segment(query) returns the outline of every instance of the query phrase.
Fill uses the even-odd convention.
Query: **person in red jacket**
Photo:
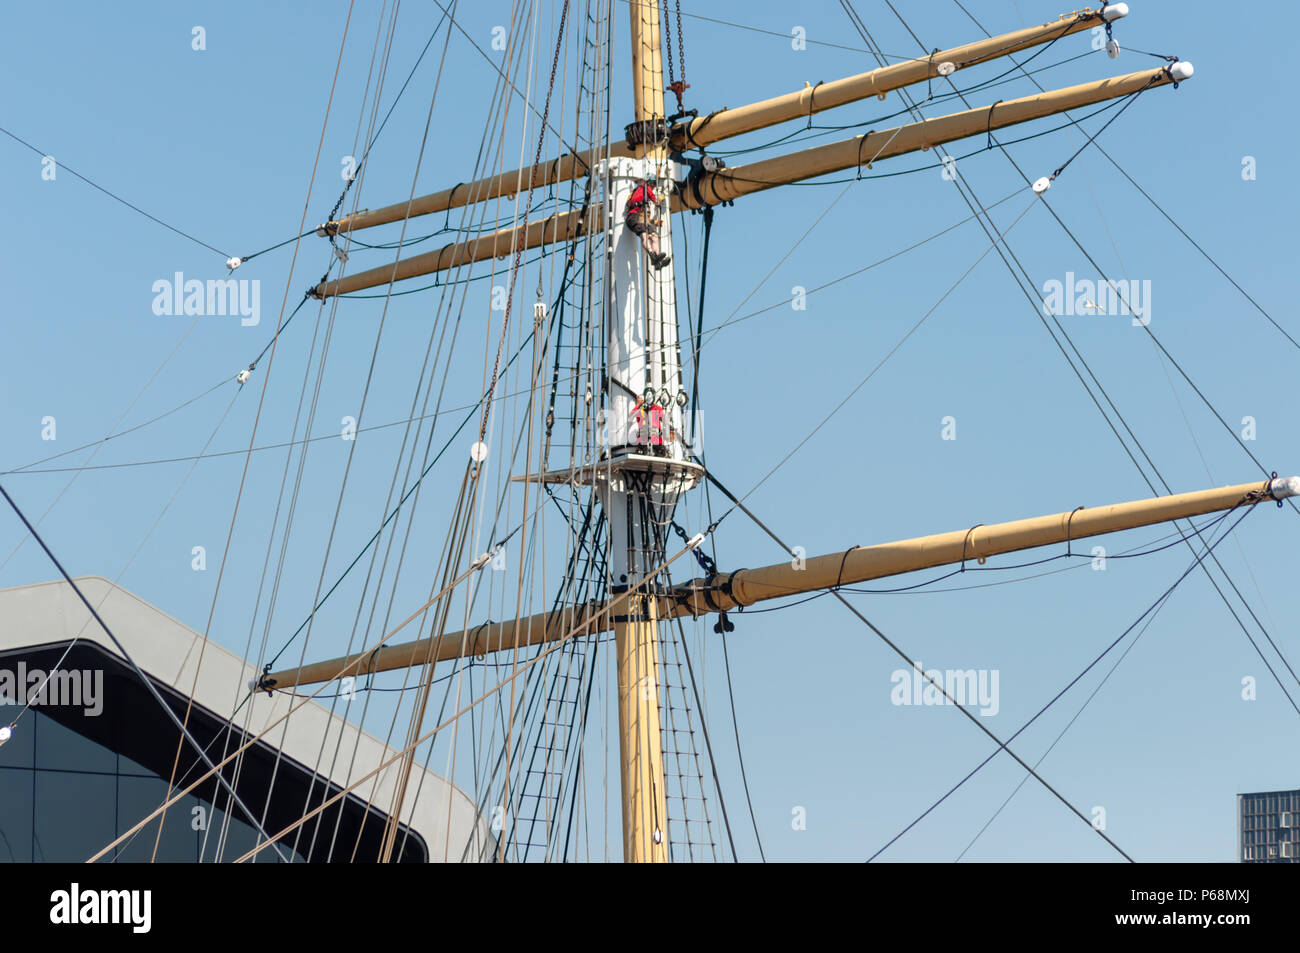
[[[658,211],[658,198],[653,188],[658,184],[656,175],[652,173],[637,185],[630,195],[625,207],[625,221],[629,229],[640,238],[654,268],[658,271],[670,261],[670,256],[660,251],[658,230],[659,226]]]
[[[642,396],[637,396],[632,414],[634,434],[634,440],[637,445],[648,448],[653,454],[661,456],[667,455],[665,435],[667,419],[663,406],[657,403],[647,404]]]

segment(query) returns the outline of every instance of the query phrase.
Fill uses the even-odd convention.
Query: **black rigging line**
[[[1072,163],[1126,110],[1139,98],[1142,93],[1151,88],[1157,81],[1154,77],[1148,84],[1124,98],[1122,107],[1101,126],[1097,131],[1087,138],[1082,146],[1051,174],[1048,180],[1055,180]]]
[[[545,128],[550,130],[563,145],[567,146],[575,159],[581,162],[576,146],[566,142],[562,133],[533,105],[531,97],[523,93],[516,84],[482,48],[478,43],[460,24],[438,0],[433,0],[434,4],[450,17],[451,24],[466,38],[485,61],[496,71],[509,87],[512,92],[542,121]],[[591,172],[589,166],[586,171]]]
[[[1300,343],[1289,333],[1185,230],[1169,214],[1128,172],[1125,168],[1098,144],[1094,144],[1095,149],[1108,160],[1128,181],[1231,285],[1294,346],[1300,349]],[[979,20],[958,0],[953,1],[986,35],[991,35]],[[1163,60],[1168,57],[1157,56]]]
[[[730,157],[757,152],[792,143],[806,143],[833,133],[864,128],[873,129],[883,122],[907,114],[909,109],[903,108],[861,122],[838,124],[809,124],[805,127],[788,132],[773,140],[757,145],[727,149],[709,148],[709,154],[717,156]],[[1016,82],[1018,78],[1004,78],[1005,73],[992,79],[961,88],[962,93],[979,92]],[[1091,50],[1027,72],[1031,76],[1059,67],[1092,55],[1097,51]],[[956,91],[927,97],[932,106],[955,100],[959,97]]]
[[[1227,430],[1234,440],[1247,454],[1261,471],[1267,474],[1269,470],[1265,468],[1239,437],[1234,429],[1229,426],[1222,416],[1177,361],[1167,350],[1151,330],[1148,323],[1143,322],[1142,326],[1155,345],[1174,366],[1214,415]],[[1219,559],[1217,555],[1211,554],[1211,559],[1255,623],[1296,682],[1300,686],[1300,679],[1266,627],[1262,624],[1257,615]],[[1098,387],[1131,438],[1137,446],[1155,475],[1167,492],[1172,492],[1169,484],[1163,477],[1117,408],[1102,388],[1099,380],[1087,365],[1078,349],[1069,338],[1054,314],[1053,321],[1069,343]],[[1211,574],[1208,566],[1201,566],[1214,588],[1258,655],[1285,694],[1287,691],[1280,678],[1273,669],[1254,639]],[[1115,286],[1108,278],[1092,256],[1042,195],[1044,206],[1079,250],[1096,269],[1103,279],[1115,290]],[[1003,144],[998,143],[1003,154],[1024,180],[1028,183],[1028,178],[1011,156]],[[1028,283],[1032,286],[1028,273],[1007,244],[1007,251],[1016,263]],[[911,34],[910,28],[890,3],[886,0],[891,9]],[[1300,515],[1300,510],[1292,499],[1287,500],[1294,512]],[[1131,312],[1132,309],[1122,295],[1118,295],[1126,308]],[[1143,478],[1154,493],[1155,487],[1143,473]],[[916,35],[912,33],[914,39],[920,42]],[[989,224],[996,228],[991,219]],[[1053,176],[1059,174],[1059,169]],[[972,189],[971,196],[975,197]],[[1039,308],[1035,307],[1036,314]],[[1142,472],[1140,466],[1138,471]]]
[[[147,212],[84,176],[65,164],[59,162],[57,168],[66,171],[97,190],[154,222],[183,237],[226,258],[230,257],[219,249]],[[44,158],[48,154],[6,129],[0,127],[0,132]]]
[[[1263,308],[1258,305],[1250,295],[1245,292],[1243,288],[1206,253],[1155,201],[1141,187],[1123,167],[1114,159],[1098,144],[1096,147],[1125,177],[1130,183],[1134,185],[1162,215],[1199,250],[1204,257],[1205,257],[1235,286],[1276,328],[1294,344],[1296,343],[1285,330],[1283,330]],[[1223,575],[1225,579],[1236,595],[1257,626],[1264,635],[1268,642],[1297,683],[1300,686],[1300,678],[1292,667],[1289,661],[1282,652],[1269,632],[1259,619],[1257,615],[1249,603],[1242,594],[1235,582],[1223,566],[1216,555],[1211,554],[1211,557],[1215,565]],[[1156,337],[1147,324],[1142,324],[1145,330],[1159,349],[1179,371],[1179,372],[1215,416],[1229,432],[1234,439],[1263,472],[1268,472],[1254,455],[1238,437],[1236,431],[1232,429],[1196,385],[1190,378],[1174,358],[1167,351]],[[1287,694],[1287,690],[1263,654],[1258,645],[1238,616],[1225,595],[1219,587],[1218,584],[1209,573],[1209,568],[1203,566],[1203,571],[1205,571],[1211,583],[1240,627],[1270,673],[1275,678],[1285,694]],[[1078,239],[1059,217],[1049,203],[1044,200],[1044,204],[1057,222],[1094,267],[1097,267],[1098,273],[1114,288],[1100,268]],[[1124,425],[1130,436],[1136,443],[1159,480],[1165,487],[1167,492],[1170,489],[1168,484],[1160,474],[1158,470],[1131,430],[1123,420],[1117,409],[1107,396],[1107,401],[1120,419]],[[988,31],[960,2],[960,0],[953,0],[961,10],[987,35],[991,35]],[[999,143],[1002,152],[1007,159],[1026,182],[1029,180],[1001,143]],[[1292,510],[1300,515],[1300,508],[1298,508],[1293,500],[1288,499],[1287,501],[1291,506]],[[912,32],[900,15],[894,10],[895,16],[907,27],[909,32]],[[1089,368],[1089,374],[1101,389],[1101,384]],[[1053,320],[1064,336],[1064,330],[1053,315]],[[1144,474],[1143,477],[1154,493],[1154,487]],[[1027,274],[1017,259],[1017,265],[1021,267],[1021,272],[1025,274],[1026,280],[1029,280]],[[1082,131],[1077,122],[1067,115],[1067,118],[1078,128]],[[1030,75],[1029,77],[1039,89],[1043,89]],[[1078,355],[1078,350],[1070,340],[1071,346]],[[1176,59],[1171,57],[1159,57],[1168,60]],[[912,33],[914,39],[921,43],[914,33]],[[1124,301],[1125,308],[1129,307],[1127,301]],[[1035,307],[1036,314],[1039,309]],[[1068,334],[1065,338],[1069,341]],[[1080,359],[1082,362],[1082,355],[1080,354]],[[1129,458],[1133,459],[1131,453]],[[1142,472],[1140,466],[1138,471]],[[1103,396],[1106,396],[1103,389]],[[1008,253],[1010,249],[1008,245]]]
[[[793,39],[793,34],[786,32],[772,31],[744,24],[689,12],[679,11],[680,16],[701,20],[765,35],[782,38],[787,41]],[[863,49],[804,37],[804,43],[853,52],[867,52]],[[621,2],[631,5],[635,5],[645,2],[653,2],[653,0],[621,0]],[[882,54],[889,58],[904,61],[914,58],[889,54]]]
[[[500,275],[485,271],[478,275],[448,280],[436,280],[432,283],[427,285],[403,290],[372,294],[351,293],[336,295],[341,300],[373,299],[395,297],[422,292],[436,288],[447,288],[495,278],[500,279]],[[524,268],[545,258],[549,252],[543,252],[532,258],[524,260],[523,264]],[[393,248],[400,247],[394,244]]]
[[[710,205],[703,209],[703,239],[697,325],[693,345],[693,376],[691,400],[691,443],[695,444],[698,409],[701,340],[704,328],[705,298],[708,270],[708,257],[714,214],[714,207]]]
[[[762,844],[748,783],[743,757],[743,750],[740,735],[739,725],[736,714],[734,686],[731,674],[724,630],[721,634],[724,654],[724,666],[738,762],[743,788],[745,792],[747,806],[761,861],[766,862],[765,854]],[[696,459],[704,469],[710,483],[716,483],[708,470],[701,441],[696,437],[693,418],[692,431],[692,445],[700,449]],[[705,489],[706,511],[710,527],[714,529],[725,515],[714,520],[710,494],[709,496],[707,483]],[[716,566],[717,551],[715,534],[710,529],[708,533],[712,552],[712,565]],[[737,857],[728,821],[726,827],[732,849],[733,859]],[[701,558],[702,554],[696,549],[695,554],[702,567],[708,572],[706,563]],[[721,805],[722,801],[721,787],[717,785],[716,764],[712,764]],[[696,366],[696,382],[698,382],[698,368],[699,350],[698,345],[695,352]],[[703,309],[703,279],[701,285],[700,315],[702,321]],[[714,763],[710,744],[709,749],[710,762]],[[723,806],[724,822],[726,822],[725,805]],[[703,724],[703,710],[701,706],[701,720]],[[695,403],[694,398],[692,402],[693,414]],[[679,535],[686,535],[679,528]],[[694,688],[694,677],[692,672],[692,682]],[[732,499],[739,506],[739,501]],[[708,739],[706,734],[706,744],[708,744]],[[697,696],[697,707],[699,702]]]
[[[358,171],[374,146],[401,98],[406,90],[442,26],[449,16],[449,11],[443,9],[443,15],[438,21],[402,85],[373,135],[357,165]]]
[[[1135,647],[1152,624],[1159,610],[1150,615],[1129,644],[1098,682],[1079,708],[1034,763],[1036,767],[1041,764],[1068,732]],[[985,823],[958,856],[954,859],[954,863],[960,862],[988,828],[1002,812],[1023,786],[1026,779],[1022,779]]]
[[[548,686],[546,673],[551,664],[529,670],[525,684],[531,691],[519,719],[521,729],[513,745],[513,753],[504,746],[498,753],[490,775],[485,785],[480,811],[485,813],[498,774],[508,760],[523,763],[523,750],[530,736],[535,738],[527,770],[522,773],[523,785],[532,774],[546,725],[544,711],[541,723],[528,730],[545,686],[548,697],[541,702],[548,706],[563,660],[568,659],[567,672],[571,672],[573,659],[580,645],[591,645],[592,673],[588,682],[588,705],[590,700],[590,686],[594,678],[595,655],[599,645],[598,633],[588,633],[571,639],[554,657],[556,676]],[[582,530],[574,536],[575,544],[568,557],[562,585],[557,588],[546,623],[549,629],[554,621],[561,620],[569,609],[565,596],[579,578],[578,567],[584,553],[587,557],[587,572],[582,575],[572,601],[583,601],[590,596],[590,586],[603,580],[605,572],[602,558],[599,572],[592,574],[593,557],[599,557],[601,532],[605,524],[604,513],[597,514],[591,497],[584,508],[585,516]],[[532,843],[532,833],[537,821],[535,807],[526,841],[522,845],[517,842],[517,834],[526,819],[518,816],[511,816],[509,831],[502,827],[502,838],[508,846],[514,840],[516,851],[523,846],[525,860]],[[557,771],[563,791],[572,790],[569,823],[566,829],[562,858],[566,855],[576,802],[577,772],[580,767],[580,759],[575,759],[573,788],[563,787],[568,766],[561,764]],[[584,705],[580,729],[585,733],[587,712]],[[521,810],[523,798],[530,796],[524,787],[524,794],[516,795]],[[561,812],[562,801],[555,804],[557,820]],[[533,659],[543,652],[543,647],[537,644]],[[569,726],[571,735],[576,722],[571,720]],[[576,705],[571,718],[578,719]],[[592,518],[595,514],[596,520],[593,529]],[[587,545],[589,530],[591,546]]]
[[[1123,166],[1114,159],[1098,144],[1094,144],[1095,148],[1117,168],[1121,173],[1176,230],[1239,292],[1262,315],[1296,348],[1300,350],[1300,343],[1289,333],[1198,243],[1191,237],[1139,183],[1135,181]]]
[[[179,411],[205,397],[231,382],[231,378],[225,377],[204,391],[157,416],[124,430],[109,434],[102,438],[7,471],[0,475],[21,474],[25,472],[63,472],[67,470],[109,469],[127,466],[142,465],[137,463],[113,464],[79,467],[36,470],[32,468],[70,454],[103,444],[151,425]],[[286,328],[298,311],[309,298],[309,293],[280,326],[256,358],[248,366],[248,370],[255,370],[258,363]],[[248,452],[244,450],[230,451],[157,461],[145,461],[146,463],[159,462],[174,462]]]
[[[286,320],[282,322],[259,354],[248,366],[248,370],[255,370],[257,365],[278,339],[291,322],[298,312],[311,297],[310,293],[305,293],[303,298],[290,314]],[[328,276],[328,271],[322,280]]]
[[[294,236],[278,243],[253,253],[248,254],[240,257],[239,263],[243,264],[259,256],[293,243],[316,233],[314,228],[299,235]]]
[[[949,233],[978,218],[978,214],[972,214],[916,242],[860,268],[807,289],[806,294],[810,295],[833,285],[869,271],[904,255]],[[710,334],[710,339],[721,329],[782,307],[789,307],[789,297],[775,303],[737,317],[733,316],[706,329]],[[991,209],[1000,206],[1023,192],[1023,188],[1018,188],[987,207]]]
[[[314,617],[316,613],[380,536],[384,528],[398,515],[406,501],[417,488],[464,428],[471,421],[487,399],[486,394],[472,406],[460,424],[403,495],[372,536],[343,571],[335,582],[319,600],[307,617],[270,661],[272,666]],[[523,339],[514,354],[505,362],[503,370],[509,369],[538,331],[535,326]],[[562,298],[568,288],[562,285],[557,295]],[[552,305],[552,313],[556,306]]]
[[[152,681],[141,668],[105,622],[77,584],[50,549],[35,527],[4,488],[0,485],[0,493],[99,625],[134,671],[142,683],[194,750],[263,837],[270,838],[260,822],[239,797],[225,776],[216,768],[204,749],[165,700]],[[278,846],[273,845],[282,862],[288,860]]]
[[[724,668],[728,689],[728,695],[735,737],[738,762],[740,769],[742,782],[760,856],[761,861],[765,863],[766,859],[757,827],[756,814],[754,810],[743,759],[738,720],[736,712],[732,677],[729,662],[729,655],[725,631],[720,633],[724,660]]]
[[[852,176],[832,179],[819,176],[805,181],[787,182],[749,178],[737,174],[738,169],[728,170],[726,174],[730,180],[772,186],[813,188],[828,185],[897,177],[940,168],[946,165],[942,160],[934,163],[894,171],[869,174],[856,173]],[[1048,136],[1078,122],[1068,122],[1001,142],[1003,146],[1017,144]],[[1132,93],[1125,97],[1114,99],[1081,118],[1085,120],[1125,105],[1137,93]],[[987,151],[990,146],[982,146],[952,158],[962,160],[977,156]]]
[[[681,640],[679,644],[682,657],[685,661],[700,718],[701,728],[721,811],[724,826],[734,862],[739,862],[719,777],[701,699],[686,644],[684,625],[680,616],[675,618]],[[759,839],[760,857],[765,860]],[[730,689],[730,673],[728,668],[727,672],[728,684]],[[671,578],[665,569],[665,574],[671,586]],[[750,803],[751,820],[755,817]],[[748,788],[746,783],[746,797],[749,802]],[[737,735],[737,750],[739,755],[739,739]],[[758,837],[755,819],[756,841]],[[744,775],[742,758],[742,780]],[[733,722],[734,720],[734,701],[733,703]]]
[[[1253,506],[1245,510],[1233,525],[1229,527],[1212,544],[1208,544],[1204,552],[1197,554],[1191,565],[1136,619],[1078,674],[1069,682],[1007,740],[1012,741],[1027,729],[1060,699],[1143,621],[1159,610],[1182,581],[1212,552],[1213,548],[1226,539],[1253,510]],[[866,862],[870,863],[925,818],[960,788],[996,756],[996,751],[988,756],[923,812],[868,858]],[[1191,537],[1183,537],[1190,545]]]
[[[1020,260],[1011,249],[1004,235],[997,227],[968,183],[964,184],[959,180],[954,180],[960,194],[974,213],[977,204],[984,213],[984,218],[988,220],[987,226],[980,220],[981,226],[988,235],[990,228],[995,232],[1006,250],[1006,255],[998,248],[999,255],[1012,273],[1013,279],[1032,307],[1036,316],[1044,325],[1080,381],[1112,431],[1150,489],[1152,493],[1156,493],[1156,488],[1139,463],[1089,388],[1068,354],[1051,331],[1042,315],[1042,301],[1037,299],[1026,290],[1011,263],[1013,261],[1030,288],[1036,287]],[[1165,488],[1166,492],[1171,492],[1171,488],[1159,471],[1125,419],[1060,322],[1053,313],[1053,323],[1067,342],[1128,434],[1151,468],[1156,477]],[[1164,348],[1147,325],[1142,325],[1157,346],[1174,365],[1233,437],[1263,472],[1269,472],[1254,456],[1208,400],[1181,367]],[[1208,566],[1202,566],[1203,571],[1252,646],[1284,692],[1286,688],[1265,657],[1262,651],[1213,577]],[[1212,554],[1211,559],[1225,578],[1263,633],[1270,644],[1295,678],[1295,674],[1286,658],[1280,651],[1271,635],[1259,620],[1257,616],[1217,557]],[[1105,274],[1084,247],[1046,201],[1044,196],[1039,196],[1043,203],[1069,237],[1101,275],[1105,280]],[[1029,179],[1010,155],[1004,144],[990,136],[990,141],[999,146],[1000,151],[1027,184]],[[889,0],[885,0],[887,5],[920,46],[924,45]],[[1300,508],[1296,507],[1294,500],[1287,499],[1294,511],[1300,514]],[[852,9],[847,0],[842,0],[847,10]],[[868,42],[872,42],[867,34],[863,36]],[[904,90],[902,94],[905,100],[909,98]],[[1124,307],[1131,309],[1125,300]],[[865,31],[865,27],[859,27],[860,32]],[[1296,677],[1297,684],[1300,684],[1300,677]],[[1011,261],[1006,260],[1009,254]]]
[[[331,220],[342,206],[351,187],[358,180],[361,167],[368,157],[385,125],[392,114],[444,22],[449,14],[445,11],[435,26],[422,50],[380,124],[375,131],[347,181],[334,208],[329,217]],[[316,233],[316,229],[312,229],[299,235],[240,258],[240,264],[246,263],[250,260],[268,252],[273,251]],[[368,246],[349,236],[349,241],[367,247],[384,247],[382,246]]]
[[[981,722],[977,716],[955,702],[944,686],[922,672],[927,681],[939,691],[951,705],[998,745],[998,750],[1004,751],[1019,764],[1074,814],[1127,860],[1132,863],[1134,859],[1129,855],[1104,832],[1093,827],[1089,819],[1053,787],[1018,755],[1008,747],[1009,742],[1004,742]],[[829,592],[913,669],[919,668],[904,651],[869,620],[836,588]],[[728,490],[710,473],[706,473],[707,480],[733,501],[734,506],[751,519],[787,553],[793,553],[792,549],[761,521],[733,494]],[[994,750],[989,759],[996,755]]]
[[[1261,659],[1266,667],[1277,682],[1283,693],[1289,697],[1289,693],[1287,691],[1280,678],[1273,669],[1266,658],[1253,637],[1240,618],[1226,596],[1220,588],[1210,571],[1208,566],[1206,566],[1202,563],[1198,563],[1209,580],[1217,593],[1220,597],[1238,625]],[[1222,565],[1219,561],[1217,557],[1211,554],[1211,558],[1214,560],[1215,564],[1224,575],[1233,589],[1246,607],[1261,629],[1270,643],[1274,648],[1290,670],[1290,665],[1286,661],[1285,657],[1282,656],[1271,636],[1263,627],[1248,604],[1241,595],[1235,584]],[[1159,472],[1151,461],[1149,456],[1138,441],[1136,437],[1123,418],[1114,404],[1106,394],[1099,381],[1089,368],[1089,373],[1098,387],[1106,398],[1112,409],[1120,419],[1121,423],[1123,423],[1130,436],[1137,445],[1139,449],[1147,459],[1148,463],[1156,473],[1156,475],[1166,486],[1167,491],[1168,489],[1168,485],[1159,474]],[[1011,268],[1011,264],[1007,260],[1005,255],[1002,255],[1001,249],[999,247],[999,254],[1003,259],[1009,270],[1011,270],[1013,278],[1016,282],[1017,286],[1030,302],[1034,309],[1036,315],[1042,320],[1042,316],[1038,306],[1042,302],[1035,302],[1033,298],[1020,283],[1019,277],[1016,275],[1015,270]],[[1224,422],[1222,418],[1211,404],[1205,399],[1204,395],[1200,393],[1199,389],[1196,389],[1194,384],[1192,384],[1193,387],[1206,403],[1219,420],[1224,423],[1224,425],[1241,446],[1244,448],[1254,461],[1255,457],[1248,451],[1237,437],[1236,433]],[[1094,266],[1097,267],[1095,262],[1079,242],[1054,212],[1052,211],[1053,216],[1076,244]],[[1004,156],[1011,162],[1013,166],[1025,181],[1029,181],[1022,171],[1012,158],[1004,146],[991,136],[990,137],[990,142],[998,144]],[[890,7],[891,10],[917,42],[924,48],[924,44],[923,44],[894,7],[890,0],[885,0],[886,4]],[[1140,465],[1137,464],[1137,460],[1133,456],[1131,452],[1121,438],[1121,443],[1135,465],[1137,465],[1140,473],[1145,481],[1151,489],[1154,494],[1155,488]],[[971,197],[967,198],[965,189],[963,189],[960,181],[957,181],[958,189],[963,198],[972,209],[974,212],[974,207],[971,203],[971,199],[974,199],[975,203],[979,204],[979,200],[974,195],[973,190],[971,190]],[[1033,283],[1029,280],[1028,275],[1019,261],[1011,250],[999,231],[999,236],[1002,240],[1003,244],[1006,245],[1007,251],[1016,262],[1017,266],[1020,267],[1021,272],[1025,274],[1026,280],[1029,281],[1030,286],[1033,287]],[[1169,356],[1167,351],[1165,351],[1148,327],[1144,325],[1148,333],[1160,348],[1162,352]],[[1053,314],[1053,320],[1057,327],[1066,338],[1067,341],[1069,341],[1068,335]],[[1114,426],[1110,421],[1108,416],[1102,411],[1104,417],[1118,439],[1119,437],[1118,431],[1115,430]],[[1069,359],[1068,353],[1066,354],[1067,362],[1070,363],[1071,367],[1082,382],[1082,377],[1074,366],[1073,361]],[[852,13],[852,9],[847,0],[842,0],[846,9],[851,12],[851,17],[856,15]],[[1082,356],[1071,341],[1071,346],[1082,362]],[[1175,362],[1175,367],[1179,367],[1180,373],[1183,373],[1184,378],[1188,380],[1189,384],[1193,383]],[[1100,404],[1096,400],[1095,396],[1092,395],[1089,389],[1089,395],[1097,405],[1099,410],[1101,410]],[[1300,509],[1296,509],[1294,501],[1289,500],[1293,509],[1300,514]],[[989,225],[997,232],[997,227],[989,218]],[[986,233],[988,232],[988,228],[984,226],[982,219],[981,221],[981,226],[985,228]],[[864,31],[866,27],[860,26],[859,27],[860,32]],[[1104,274],[1098,266],[1098,270],[1104,278]],[[903,95],[905,99],[909,98],[904,91]],[[1189,547],[1190,549],[1192,543],[1188,542]],[[1060,347],[1059,342],[1056,342],[1059,349]],[[1056,336],[1052,335],[1054,342]],[[1255,460],[1256,464],[1259,465],[1258,460]],[[988,217],[986,211],[984,217]],[[1049,211],[1051,211],[1050,206],[1048,204]],[[1296,680],[1300,683],[1300,678]],[[858,25],[855,20],[855,26]],[[1174,360],[1170,357],[1171,362]],[[1125,302],[1126,308],[1127,306],[1127,302]],[[1062,348],[1063,354],[1065,350]],[[1047,204],[1044,200],[1044,204],[1047,205]],[[1087,366],[1085,362],[1085,369]]]
[[[226,377],[211,387],[171,409],[153,418],[125,430],[110,434],[98,440],[47,457],[8,471],[4,471],[3,475],[20,474],[27,472],[57,472],[52,470],[31,471],[31,468],[76,452],[94,447],[148,426],[173,414],[230,383],[232,378]],[[89,469],[89,467],[69,468],[72,469]]]

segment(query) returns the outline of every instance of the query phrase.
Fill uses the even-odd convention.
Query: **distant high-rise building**
[[[1238,861],[1245,863],[1273,863],[1300,862],[1300,790],[1290,790],[1242,794],[1238,794]]]

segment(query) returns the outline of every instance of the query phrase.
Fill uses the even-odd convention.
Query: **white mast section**
[[[644,158],[616,157],[602,163],[599,171],[604,193],[608,272],[606,287],[607,351],[605,369],[604,451],[608,458],[600,466],[601,501],[609,521],[611,582],[615,593],[637,583],[647,571],[662,563],[662,545],[646,535],[662,534],[680,493],[696,483],[703,471],[690,461],[685,428],[687,393],[683,384],[675,298],[674,261],[655,269],[641,239],[624,221],[624,209],[634,189],[653,173],[661,185],[655,192],[662,203],[655,215],[661,251],[672,254],[671,220],[666,202],[676,172],[675,163]],[[642,519],[639,498],[649,505],[649,521]]]

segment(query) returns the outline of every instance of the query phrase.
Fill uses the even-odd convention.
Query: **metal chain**
[[[680,0],[675,0],[679,55],[681,60],[681,74],[679,78],[682,83],[685,84],[686,76],[686,60],[682,24],[682,17],[680,5]]]
[[[696,546],[692,551],[701,568],[710,575],[717,575],[717,566],[712,558],[702,551],[702,546]],[[685,531],[675,520],[671,520],[669,525],[683,543],[689,546],[690,540]],[[706,536],[713,531],[717,524],[716,522],[704,531]]]
[[[673,58],[671,33],[668,27],[668,0],[663,0],[663,11],[664,45],[667,62],[667,75],[670,86],[673,80]]]

